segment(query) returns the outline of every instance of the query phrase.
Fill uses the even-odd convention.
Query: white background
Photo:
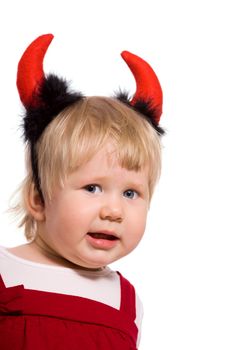
[[[144,303],[145,312],[140,350],[170,350],[175,349],[184,350],[233,349],[233,287],[232,283],[233,245],[232,203],[233,199],[232,140],[233,96],[233,15],[230,1],[187,0],[133,1],[122,0],[74,1],[31,1],[21,0],[4,2],[0,9],[1,64],[0,71],[1,120],[0,139],[1,174],[0,191],[0,245],[13,246],[24,242],[23,233],[16,229],[9,216],[4,213],[8,205],[8,199],[23,177],[24,173],[23,143],[19,127],[22,110],[15,86],[15,81],[17,62],[26,46],[40,34],[52,32],[55,36],[46,57],[44,67],[46,72],[56,72],[72,80],[74,88],[79,89],[88,95],[109,95],[120,86],[134,92],[134,79],[119,54],[124,49],[134,52],[147,60],[157,72],[164,91],[164,112],[161,124],[167,129],[167,135],[163,139],[163,164],[162,177],[151,206],[146,233],[138,248],[129,256],[114,264],[135,286]]]

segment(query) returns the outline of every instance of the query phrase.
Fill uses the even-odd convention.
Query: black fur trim
[[[23,121],[24,133],[25,140],[35,144],[49,123],[63,110],[67,107],[83,98],[83,95],[79,92],[70,92],[67,81],[52,74],[50,74],[45,78],[34,97],[36,102],[38,106],[26,106],[26,111],[25,116]]]
[[[47,76],[39,87],[33,100],[36,101],[37,106],[26,106],[25,115],[23,121],[24,136],[25,140],[29,142],[31,154],[31,163],[34,181],[37,190],[40,196],[42,203],[44,203],[44,198],[42,193],[38,169],[38,162],[36,149],[35,145],[45,129],[52,120],[63,110],[67,107],[80,100],[84,97],[80,92],[73,92],[69,91],[68,83],[64,79],[56,77],[56,75],[51,74]]]
[[[42,204],[44,204],[44,197],[41,189],[41,185],[39,176],[38,167],[38,160],[37,153],[35,148],[35,144],[33,142],[31,145],[31,162],[33,177],[35,186],[37,190],[41,200]]]
[[[143,117],[145,117],[147,121],[151,124],[158,134],[160,136],[164,135],[165,133],[164,129],[161,127],[159,125],[156,121],[156,116],[158,112],[155,108],[151,107],[151,101],[149,100],[145,100],[141,99],[137,100],[135,104],[131,106],[130,100],[131,102],[131,98],[128,93],[128,92],[119,90],[121,91],[116,93],[115,97],[129,107],[140,113]]]

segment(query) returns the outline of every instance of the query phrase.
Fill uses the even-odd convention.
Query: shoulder
[[[0,247],[0,257],[1,265],[0,265],[2,268],[2,262],[6,261],[10,261],[12,260],[12,256],[11,255],[8,251],[8,248],[1,246]]]

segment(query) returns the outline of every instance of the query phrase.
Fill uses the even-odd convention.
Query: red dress
[[[121,288],[121,303],[120,310],[96,301],[80,297],[41,291],[25,289],[23,285],[6,288],[0,276],[0,349],[3,350],[136,350],[136,344],[138,329],[134,322],[135,318],[135,294],[134,287],[120,274]]]

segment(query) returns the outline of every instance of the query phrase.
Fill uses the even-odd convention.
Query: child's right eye
[[[102,188],[98,185],[95,184],[91,184],[86,186],[83,188],[87,191],[91,193],[98,193],[102,192]]]

